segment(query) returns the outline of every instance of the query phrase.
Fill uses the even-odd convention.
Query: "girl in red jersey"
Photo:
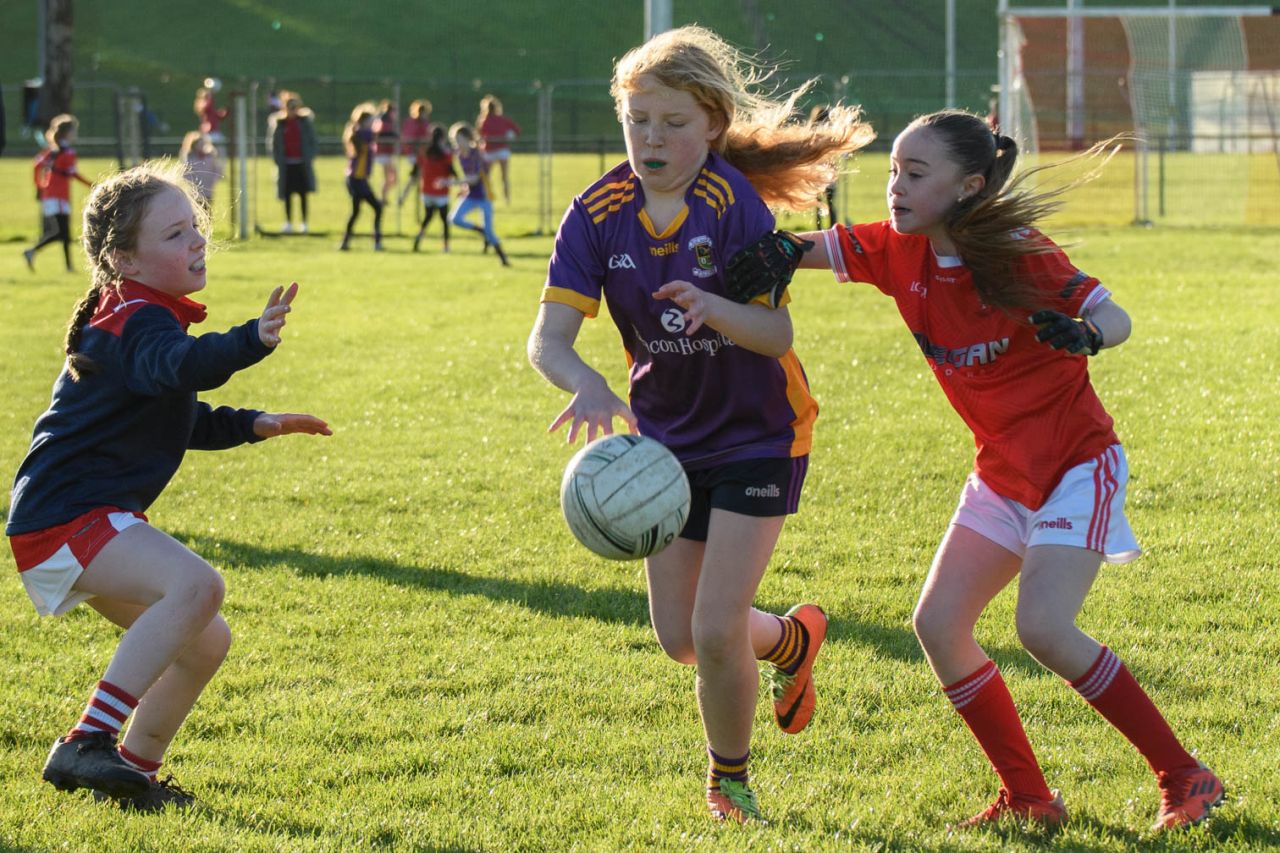
[[[1060,249],[1031,226],[1058,206],[1064,186],[1036,193],[1024,188],[1029,173],[1011,182],[1017,144],[971,113],[949,110],[917,118],[897,137],[891,153],[887,221],[804,235],[817,242],[801,266],[833,268],[838,280],[869,282],[893,298],[946,395],[976,436],[977,458],[913,613],[916,634],[945,692],[989,758],[1003,785],[995,802],[960,826],[978,826],[1010,815],[1054,825],[1067,818],[1061,796],[1049,790],[1003,678],[974,638],[974,625],[989,602],[1020,574],[1015,622],[1021,642],[1036,660],[1060,676],[1138,749],[1155,773],[1163,796],[1155,831],[1199,822],[1223,797],[1223,784],[1182,746],[1154,704],[1116,655],[1077,627],[1076,618],[1103,562],[1124,563],[1141,554],[1123,510],[1128,472],[1124,451],[1089,380],[1086,357],[1123,343],[1130,335],[1130,318],[1098,281],[1075,268]]]
[[[446,144],[446,131],[441,125],[432,128],[430,144],[422,148],[417,157],[417,171],[420,179],[423,216],[420,228],[413,242],[413,251],[418,252],[426,230],[433,216],[438,213],[442,222],[443,232],[443,252],[449,253],[450,226],[449,219],[449,187],[459,179],[453,161],[453,155]]]
[[[70,243],[70,182],[73,178],[86,186],[92,183],[78,173],[76,153],[72,147],[78,127],[78,121],[68,113],[53,117],[45,135],[49,146],[35,159],[33,176],[42,210],[44,227],[42,236],[36,244],[22,253],[28,266],[34,271],[34,257],[39,250],[55,241],[62,243],[67,271],[72,271]]]
[[[483,155],[487,164],[499,164],[505,203],[510,204],[509,162],[511,155],[511,145],[521,133],[521,128],[515,121],[504,115],[502,102],[495,96],[490,94],[482,98],[476,124],[476,129],[480,136]]]
[[[696,696],[707,741],[706,803],[714,820],[743,822],[762,818],[749,781],[750,746],[760,674],[757,661],[764,661],[772,682],[775,720],[784,733],[799,733],[813,717],[816,693],[811,668],[826,635],[827,617],[816,604],[800,604],[781,617],[752,606],[787,516],[798,510],[818,408],[793,348],[790,314],[785,305],[736,305],[725,298],[723,267],[734,253],[776,225],[767,203],[799,211],[813,206],[841,156],[863,147],[873,136],[854,108],[838,108],[820,129],[788,122],[801,90],[782,102],[757,94],[760,71],[708,29],[685,27],[656,36],[618,61],[611,88],[629,157],[577,197],[561,222],[537,319],[528,344],[530,362],[551,382],[574,396],[549,429],[568,424],[568,440],[610,432],[615,417],[670,447],[689,474],[693,499],[687,525],[666,549],[645,559],[651,620],[660,646],[676,662],[697,667]],[[584,319],[598,313],[602,296],[621,335],[631,368],[628,407],[573,348]]]
[[[375,120],[372,127],[374,138],[373,150],[374,161],[383,168],[383,181],[380,194],[380,200],[385,206],[389,195],[394,189],[398,182],[397,162],[399,157],[400,137],[395,105],[392,101],[385,99],[380,102]]]
[[[197,392],[212,389],[274,352],[298,286],[274,288],[260,317],[225,332],[190,336],[187,327],[204,319],[205,308],[188,297],[204,288],[208,214],[179,171],[143,165],[100,181],[85,204],[83,241],[92,271],[92,284],[71,317],[66,336],[66,363],[53,388],[52,403],[37,422],[31,447],[15,478],[6,529],[22,581],[39,613],[59,615],[84,602],[125,631],[80,720],[54,744],[41,775],[60,790],[92,789],[98,799],[117,801],[122,808],[147,811],[193,803],[192,794],[156,775],[169,744],[229,649],[230,631],[219,610],[224,594],[224,580],[203,558],[149,524],[144,513],[169,482],[188,449],[221,449],[290,433],[331,434],[324,422],[312,416],[210,406],[197,400]],[[129,716],[134,718],[119,750],[115,739]]]

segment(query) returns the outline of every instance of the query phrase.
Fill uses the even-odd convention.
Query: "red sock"
[[[1052,797],[1024,730],[1022,723],[1003,678],[993,661],[988,660],[982,667],[960,681],[943,689],[978,741],[1004,786],[1012,796],[1049,801]]]
[[[109,682],[99,681],[81,718],[68,734],[68,739],[75,740],[102,732],[116,736],[131,713],[137,706],[139,700]]]
[[[1070,684],[1083,698],[1134,745],[1147,761],[1153,771],[1157,773],[1198,766],[1197,761],[1182,746],[1157,708],[1126,667],[1110,649],[1103,645],[1098,657],[1086,673]]]
[[[162,762],[150,760],[137,755],[122,745],[118,750],[121,757],[125,762],[146,775],[154,782],[155,781]]]

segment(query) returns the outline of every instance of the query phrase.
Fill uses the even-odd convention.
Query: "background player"
[[[348,250],[356,221],[363,203],[368,203],[374,212],[373,234],[375,251],[382,251],[381,224],[383,204],[372,191],[369,182],[372,170],[372,157],[374,108],[372,104],[366,103],[355,106],[344,130],[343,141],[348,160],[346,175],[346,185],[351,201],[351,211],[339,249],[344,252]]]
[[[574,396],[549,429],[568,424],[571,442],[585,425],[587,440],[611,431],[614,417],[673,450],[689,474],[694,500],[681,538],[646,562],[651,618],[660,646],[674,661],[697,666],[697,693],[708,749],[707,802],[713,818],[741,822],[762,816],[747,777],[760,658],[776,673],[775,715],[784,732],[800,732],[812,717],[815,697],[811,668],[826,631],[826,615],[814,604],[801,605],[782,618],[751,607],[786,516],[797,511],[817,410],[792,344],[791,320],[785,307],[734,304],[723,297],[723,265],[735,252],[775,226],[767,203],[793,209],[810,208],[833,177],[837,158],[862,146],[873,136],[852,109],[837,109],[820,129],[787,123],[798,93],[783,104],[752,94],[757,76],[739,53],[705,28],[687,27],[658,35],[616,64],[612,88],[629,156],[574,200],[557,234],[540,311],[529,341],[530,362],[550,381]],[[596,315],[603,295],[622,338],[630,366],[629,407],[573,349],[583,318]]]
[[[83,239],[93,280],[67,326],[65,367],[54,385],[51,406],[37,421],[31,446],[16,475],[6,529],[23,584],[40,614],[63,614],[83,601],[126,631],[80,719],[52,748],[42,776],[62,791],[88,787],[128,808],[147,810],[192,804],[192,794],[156,775],[172,739],[229,650],[230,630],[218,611],[224,596],[224,580],[206,561],[148,523],[144,513],[170,481],[188,449],[221,449],[289,433],[331,434],[326,424],[315,417],[208,406],[196,394],[222,385],[235,373],[267,357],[277,345],[298,286],[274,289],[261,316],[222,334],[187,335],[188,326],[205,318],[205,308],[188,297],[204,288],[208,215],[181,173],[143,165],[101,181],[86,202]],[[115,739],[132,713],[133,721],[118,752]]]
[[[509,205],[511,198],[510,189],[509,168],[511,155],[511,144],[517,139],[521,132],[520,126],[504,114],[502,102],[495,96],[490,94],[482,98],[476,124],[476,128],[481,138],[481,146],[486,162],[490,164],[497,163],[501,173],[504,201]]]
[[[432,217],[438,213],[442,223],[443,233],[443,253],[449,253],[449,187],[457,181],[457,172],[455,168],[453,155],[446,143],[445,128],[436,125],[432,130],[430,144],[421,148],[417,160],[417,171],[420,181],[423,216],[419,230],[413,242],[413,251],[417,252]]]
[[[457,122],[450,129],[450,135],[463,176],[459,183],[462,187],[461,199],[450,218],[450,222],[457,227],[483,234],[485,251],[493,247],[503,266],[511,266],[494,228],[491,184],[489,180],[489,168],[478,146],[474,128],[463,122]],[[466,220],[466,216],[474,210],[480,210],[483,226],[478,226]]]
[[[34,270],[34,257],[39,250],[55,241],[62,242],[66,271],[72,271],[70,243],[70,182],[73,178],[86,186],[92,183],[77,172],[77,152],[72,148],[79,124],[73,115],[61,114],[53,118],[45,134],[48,147],[36,157],[33,176],[42,213],[43,233],[36,244],[22,253],[28,267]]]

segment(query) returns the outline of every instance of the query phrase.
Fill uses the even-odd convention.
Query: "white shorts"
[[[1097,457],[1068,470],[1040,509],[1032,511],[1020,503],[997,494],[973,472],[968,477],[957,509],[950,523],[971,529],[1019,556],[1029,547],[1040,545],[1066,545],[1100,552],[1108,563],[1127,563],[1141,555],[1141,549],[1124,514],[1128,469],[1127,462],[1122,446],[1116,443]]]
[[[42,216],[47,217],[52,217],[60,214],[65,215],[69,215],[71,211],[69,201],[61,199],[41,199]]]
[[[375,155],[374,156],[374,162],[384,167],[395,165],[396,155],[388,153],[380,153]]]
[[[434,195],[423,193],[421,199],[424,207],[447,207],[449,203],[450,197],[447,193],[442,195]]]
[[[490,163],[509,160],[511,156],[511,150],[507,148],[491,150],[487,150],[483,152],[483,158],[486,162]]]
[[[28,594],[40,615],[61,615],[91,597],[91,593],[76,591],[71,588],[103,547],[119,533],[133,525],[147,522],[142,514],[109,508],[103,508],[87,513],[65,524],[32,533],[10,537],[20,577]]]

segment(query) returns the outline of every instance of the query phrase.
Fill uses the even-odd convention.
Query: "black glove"
[[[1046,309],[1038,311],[1029,318],[1030,322],[1040,327],[1036,335],[1037,340],[1059,350],[1063,349],[1072,354],[1096,355],[1103,345],[1103,338],[1098,326],[1089,320],[1071,317],[1056,311]]]
[[[805,252],[812,248],[815,244],[787,231],[775,231],[764,235],[755,243],[739,251],[729,261],[726,270],[728,295],[734,301],[746,304],[762,294],[768,294],[768,306],[775,308],[780,304],[783,295]]]

